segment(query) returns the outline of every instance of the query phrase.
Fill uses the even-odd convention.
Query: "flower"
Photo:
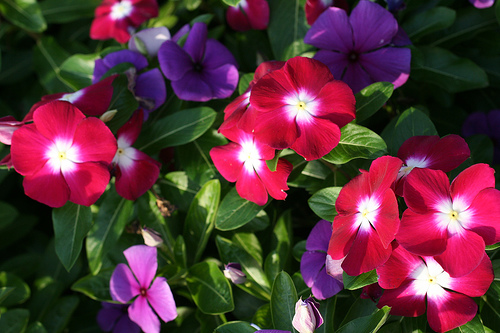
[[[269,3],[265,0],[242,0],[235,6],[229,6],[226,12],[226,19],[228,24],[232,29],[237,31],[258,30],[266,30],[269,22]]]
[[[356,276],[374,269],[385,262],[390,256],[392,250],[390,245],[399,229],[399,213],[397,201],[391,186],[395,180],[402,163],[397,157],[384,156],[374,160],[368,172],[364,171],[353,179],[342,188],[336,201],[335,206],[338,213],[335,217],[333,223],[333,229],[327,253],[335,260],[345,258],[341,266],[348,275]]]
[[[426,256],[435,256],[435,260],[453,277],[462,276],[469,273],[481,262],[485,249],[485,245],[490,245],[500,241],[500,191],[495,188],[494,170],[486,164],[475,164],[459,174],[450,185],[447,175],[442,170],[420,169],[415,169],[408,175],[404,189],[404,198],[408,207],[403,214],[399,231],[395,239],[407,250],[417,255]]]
[[[13,116],[8,116],[0,118],[0,142],[6,145],[11,145],[11,141],[13,133],[22,126],[24,125],[24,122],[20,122],[16,120]]]
[[[143,237],[143,238],[145,245],[155,247],[161,247],[163,243],[163,240],[160,233],[151,228],[143,227],[144,228],[140,228],[140,232]]]
[[[415,168],[426,168],[448,172],[454,169],[464,162],[470,155],[469,147],[463,138],[457,135],[451,134],[440,139],[439,136],[414,136],[406,140],[399,149],[397,155],[404,163],[398,174],[395,191],[398,196],[403,196],[403,188],[407,175]]]
[[[480,9],[492,7],[495,1],[496,0],[469,0],[469,2],[475,6],[475,7]]]
[[[493,162],[495,164],[500,164],[500,131],[497,130],[500,126],[500,110],[492,110],[487,113],[481,112],[476,112],[472,113],[467,117],[462,126],[462,133],[464,137],[467,137],[478,134],[483,134],[489,137],[493,142],[494,147]]]
[[[176,305],[171,290],[164,277],[155,277],[158,266],[157,261],[157,248],[144,245],[137,245],[129,248],[123,252],[128,263],[128,266],[124,264],[118,264],[111,277],[110,284],[110,293],[113,300],[123,303],[127,303],[133,299],[132,303],[128,309],[128,313],[131,320],[140,326],[144,332],[149,333],[160,332],[160,322],[157,315],[165,322],[173,320],[177,317]]]
[[[391,43],[395,37],[399,37],[398,32],[399,28],[396,20],[392,14],[376,3],[365,0],[361,0],[348,17],[346,11],[333,7],[328,8],[315,22],[305,36],[304,42],[320,49],[314,57],[327,65],[335,77],[347,83],[355,93],[375,82],[386,81],[393,83],[396,89],[405,83],[409,76],[410,68],[411,52],[409,48],[394,47]]]
[[[128,43],[128,48],[133,51],[139,52],[143,54],[146,54],[152,57],[156,56],[160,47],[164,41],[171,39],[170,31],[165,27],[158,27],[154,28],[150,28],[142,30],[134,34],[130,39]]]
[[[274,198],[280,200],[284,200],[287,196],[284,191],[288,190],[287,179],[293,168],[292,164],[286,160],[281,158],[278,161],[276,171],[270,171],[265,161],[273,159],[275,155],[275,150],[257,141],[254,136],[236,128],[224,134],[233,141],[223,146],[218,146],[211,149],[210,155],[216,167],[224,178],[231,182],[236,182],[236,190],[241,197],[260,205],[266,205],[268,198],[268,193]]]
[[[239,263],[229,263],[225,265],[225,268],[223,272],[226,278],[230,279],[234,284],[240,284],[245,283],[246,279],[246,274],[243,273],[241,266]]]
[[[346,0],[307,0],[305,4],[305,12],[308,25],[312,25],[317,19],[327,8],[332,7],[337,7],[342,9],[348,12],[348,4]]]
[[[323,324],[323,319],[318,309],[319,307],[319,303],[315,301],[312,297],[308,297],[304,302],[301,297],[297,302],[295,306],[295,313],[292,322],[293,327],[300,333],[312,333],[319,327]]]
[[[97,321],[100,329],[106,332],[121,333],[140,333],[141,329],[137,324],[131,321],[128,315],[128,309],[129,305],[123,304],[116,304],[112,303],[102,302],[102,309],[98,311],[97,317]]]
[[[142,126],[143,116],[142,110],[135,112],[131,119],[120,128],[117,133],[117,142],[118,148],[112,162],[113,173],[116,177],[115,185],[117,193],[121,196],[129,200],[135,200],[144,194],[147,190],[151,188],[158,178],[161,164],[144,153],[131,146],[136,140],[139,135]]]
[[[250,104],[257,112],[254,129],[256,138],[260,141],[276,149],[291,148],[307,160],[317,159],[328,153],[340,142],[340,129],[355,118],[355,100],[351,90],[345,83],[334,79],[327,67],[317,60],[303,57],[294,57],[286,62],[282,68],[270,72],[258,80],[252,88],[250,98]]]
[[[311,288],[311,291],[314,297],[321,300],[329,298],[336,294],[343,289],[341,262],[337,261],[338,265],[336,265],[335,261],[328,256],[327,253],[332,227],[331,223],[325,220],[320,220],[312,229],[307,239],[306,246],[306,251],[302,256],[300,264],[300,271],[307,286]],[[336,267],[336,272],[331,268]]]
[[[378,281],[381,287],[386,289],[382,295],[377,306],[381,308],[386,305],[390,306],[392,315],[414,317],[422,315],[427,308],[427,319],[430,326],[434,331],[441,332],[448,331],[464,324],[473,319],[477,312],[478,306],[470,297],[478,297],[485,294],[494,278],[493,270],[491,262],[484,251],[479,265],[471,272],[459,278],[453,277],[432,257],[427,256],[421,257],[410,253],[396,243],[392,254],[388,261],[377,268]]]
[[[130,29],[137,27],[148,19],[158,16],[158,5],[156,0],[105,0],[95,9],[95,16],[90,29],[90,36],[92,39],[103,40],[113,38],[120,43],[126,43],[130,38]]]
[[[13,165],[16,171],[24,176],[23,185],[27,196],[52,207],[62,207],[68,200],[79,205],[90,206],[100,197],[105,190],[110,178],[108,167],[117,149],[116,140],[107,126],[100,120],[96,118],[85,118],[84,114],[70,103],[63,101],[54,101],[38,107],[33,114],[33,123],[25,125],[15,131],[12,137],[11,155]]]
[[[161,69],[166,78],[172,81],[172,87],[175,93],[180,99],[184,100],[204,102],[216,98],[220,99],[229,97],[234,91],[238,83],[239,78],[236,61],[233,56],[225,46],[213,39],[207,39],[207,27],[205,23],[197,22],[193,26],[182,49],[176,42],[170,40],[163,43],[158,53],[158,58]]]

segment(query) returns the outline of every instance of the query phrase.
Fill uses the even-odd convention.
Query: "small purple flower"
[[[129,88],[134,94],[139,103],[140,107],[145,111],[145,118],[148,114],[147,110],[150,112],[155,110],[165,102],[166,98],[166,88],[165,81],[159,69],[157,68],[138,74],[149,65],[145,56],[137,52],[129,50],[121,50],[107,55],[104,58],[96,60],[93,75],[93,83],[98,82],[103,75],[112,68],[122,63],[130,63],[135,67],[130,69],[126,73],[129,80]]]
[[[494,149],[493,164],[500,164],[500,133],[497,128],[500,128],[500,110],[493,110],[487,113],[481,112],[475,112],[469,115],[464,122],[462,126],[462,133],[464,137],[468,137],[477,134],[483,134],[489,137],[493,141]]]
[[[156,333],[160,332],[160,322],[157,315],[165,322],[171,321],[177,317],[176,305],[171,290],[164,277],[155,277],[158,265],[157,262],[157,248],[144,245],[137,245],[129,248],[123,252],[129,265],[122,264],[118,264],[111,277],[110,284],[110,292],[113,300],[123,303],[126,303],[134,299],[132,303],[128,309],[128,313],[131,320],[139,325],[142,330],[147,333]]]
[[[132,35],[128,43],[128,48],[133,51],[140,52],[140,53],[149,55],[151,57],[155,57],[157,54],[160,47],[164,41],[171,39],[170,31],[165,27],[156,27],[142,30]]]
[[[475,6],[475,7],[480,9],[492,7],[491,6],[494,4],[495,0],[469,0],[469,2]]]
[[[101,330],[106,332],[121,333],[140,333],[141,329],[137,324],[131,321],[128,315],[128,309],[129,305],[125,304],[117,304],[102,302],[102,309],[98,311],[97,317],[97,321],[99,326]]]
[[[180,99],[184,100],[204,102],[215,98],[220,99],[229,97],[234,91],[238,83],[238,73],[236,60],[226,47],[214,39],[207,39],[207,27],[205,23],[198,22],[193,25],[190,31],[185,43],[182,48],[175,42],[171,40],[164,42],[158,53],[158,58],[161,69],[166,78],[171,80],[172,87],[175,93]]]
[[[243,273],[241,265],[238,263],[228,263],[225,267],[224,271],[223,272],[226,278],[230,279],[234,284],[240,284],[245,283],[246,279],[246,277],[245,273]]]
[[[310,297],[305,300],[301,298],[297,302],[295,306],[295,314],[292,320],[292,324],[295,329],[300,333],[312,333],[319,327],[323,324],[323,319],[319,311],[319,306],[320,304],[311,297]]]
[[[336,294],[343,289],[342,274],[341,264],[342,260],[333,260],[327,254],[330,238],[332,231],[332,224],[325,220],[320,220],[314,227],[308,237],[306,244],[306,250],[301,259],[300,267],[301,273],[306,284],[310,288],[314,297],[321,300],[329,298]]]
[[[378,4],[365,0],[361,0],[348,17],[344,10],[334,7],[328,8],[315,22],[305,36],[304,41],[320,49],[314,57],[327,65],[336,79],[340,79],[347,83],[355,93],[375,82],[384,81],[393,83],[396,88],[405,83],[409,77],[411,57],[411,52],[409,48],[397,47],[394,42],[395,37],[400,37],[398,23],[391,13]]]

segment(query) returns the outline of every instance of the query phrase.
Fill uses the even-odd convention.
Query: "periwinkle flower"
[[[139,52],[143,54],[146,54],[152,57],[156,56],[161,45],[167,40],[171,39],[171,35],[169,30],[165,27],[156,27],[142,30],[134,34],[130,39],[128,43],[128,48],[133,51]]]
[[[494,5],[495,0],[469,0],[470,3],[474,6],[479,9],[488,8]]]
[[[175,93],[180,99],[185,100],[203,102],[213,99],[221,99],[229,97],[234,91],[238,83],[238,73],[236,60],[226,47],[219,42],[213,39],[207,39],[207,27],[205,23],[198,22],[193,25],[190,31],[185,43],[182,49],[174,40],[169,40],[163,43],[158,53],[158,58],[161,69],[166,78],[171,80],[172,87]]]
[[[295,329],[300,333],[312,333],[319,327],[323,324],[323,319],[319,311],[319,303],[310,297],[305,300],[299,299],[295,306],[295,314],[292,320],[292,324]]]
[[[141,329],[137,324],[130,320],[128,313],[129,304],[118,304],[103,302],[102,307],[99,311],[97,315],[97,322],[101,330],[106,332],[121,333],[140,333]]]
[[[240,284],[245,283],[246,279],[246,275],[242,270],[241,265],[238,263],[232,263],[232,262],[225,265],[225,268],[223,272],[226,278],[230,279],[234,284]]]

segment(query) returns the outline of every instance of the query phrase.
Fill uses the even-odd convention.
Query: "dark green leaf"
[[[240,95],[244,94],[248,88],[249,84],[253,79],[254,75],[254,73],[248,73],[241,76],[240,77],[239,83],[238,86],[238,91]],[[239,1],[241,0],[236,0]]]
[[[350,307],[347,313],[340,324],[340,327],[357,318],[362,317],[369,316],[373,314],[377,309],[376,304],[370,299],[365,299],[358,297]]]
[[[227,231],[236,229],[251,221],[265,206],[263,207],[240,197],[235,188],[232,188],[226,195],[222,201],[216,216],[215,226],[217,230]]]
[[[253,317],[251,321],[260,327],[271,327],[273,326],[272,322],[270,306],[270,303],[265,303],[265,304],[258,308]]]
[[[394,84],[387,82],[377,82],[363,89],[355,95],[356,101],[356,122],[359,123],[367,119],[377,112],[387,101],[391,96],[394,90]]]
[[[341,136],[339,144],[329,153],[322,158],[325,160],[334,164],[344,164],[355,158],[374,159],[379,157],[387,153],[387,146],[383,139],[376,133],[362,126],[350,123],[345,126],[341,129]]]
[[[381,309],[380,309],[370,316],[361,317],[353,320],[344,325],[337,330],[336,333],[348,333],[352,332],[361,333],[370,333],[375,332],[384,324],[387,319],[389,315],[390,307],[385,306]]]
[[[185,4],[187,9],[191,11],[192,11],[196,9],[201,5],[202,1],[203,0],[184,0],[184,4]]]
[[[0,288],[6,288],[4,292],[6,296],[0,304],[4,307],[9,307],[15,305],[20,304],[26,301],[30,296],[31,292],[29,286],[25,282],[15,275],[10,273],[4,272],[0,272]],[[10,288],[14,288],[9,291]]]
[[[221,0],[225,3],[230,6],[235,6],[242,0]]]
[[[10,85],[16,82],[20,81],[24,79],[28,76],[33,73],[33,53],[30,51],[2,50],[2,65],[0,73],[0,84],[8,84]]]
[[[47,331],[41,323],[37,321],[37,322],[32,323],[28,328],[26,332],[27,333],[47,333]]]
[[[114,115],[113,119],[109,121],[106,125],[115,133],[129,120],[132,114],[140,106],[132,93],[128,88],[128,80],[126,75],[120,75],[114,79],[112,84],[113,88],[113,93],[111,101],[108,110],[117,110],[118,112]]]
[[[92,80],[95,60],[100,57],[96,54],[75,54],[66,59],[62,64],[60,68],[61,71],[60,74],[62,78],[73,86],[78,90],[82,89],[92,84]]]
[[[196,108],[183,110],[166,117],[156,122],[151,126],[144,129],[136,144],[139,150],[149,153],[153,153],[167,147],[181,145],[195,140],[208,130],[215,120],[216,112],[210,108],[205,107]]]
[[[246,249],[246,251],[256,259],[258,263],[262,263],[263,259],[262,254],[262,248],[258,238],[254,233],[235,233],[232,238],[233,243],[241,248]]]
[[[92,215],[90,207],[78,205],[68,201],[63,207],[53,209],[52,213],[53,225],[55,237],[55,246],[56,252],[66,270],[69,271],[76,261],[82,248],[83,240],[92,226]]]
[[[214,226],[216,213],[219,205],[220,197],[220,184],[219,180],[215,179],[206,183],[200,190],[193,200],[188,211],[184,227],[184,237],[186,245],[189,263],[197,262],[201,257]]]
[[[484,327],[478,314],[472,320],[461,326],[452,330],[448,331],[448,333],[484,333],[485,331]]]
[[[42,320],[43,324],[46,328],[48,332],[53,332],[58,333],[63,332],[67,325],[73,313],[76,309],[80,299],[76,296],[72,295],[60,298],[49,310],[45,315]]]
[[[7,297],[9,295],[13,292],[15,288],[13,287],[0,287],[0,304],[1,306],[3,302]]]
[[[41,32],[48,28],[39,6],[36,0],[0,0],[0,13],[13,24],[23,29],[34,32]]]
[[[347,275],[344,271],[343,275],[343,278],[344,288],[350,290],[355,290],[374,283],[377,282],[377,274],[375,270],[372,270],[372,271],[360,274],[361,275],[355,276],[351,276]]]
[[[256,329],[249,324],[249,323],[241,321],[232,321],[234,322],[229,322],[222,325],[221,325],[215,329],[215,333],[252,333],[256,331]],[[227,1],[229,0],[224,0]]]
[[[337,214],[335,207],[335,203],[338,196],[342,187],[328,187],[318,191],[311,196],[308,201],[309,206],[314,213],[323,219],[328,221],[332,221]]]
[[[70,22],[84,18],[90,18],[94,17],[94,12],[96,8],[101,2],[101,0],[73,0],[69,1],[51,0],[45,0],[40,3],[40,7],[43,15],[48,23],[65,23]]]
[[[412,41],[418,40],[419,38],[432,32],[450,27],[454,23],[456,15],[455,11],[446,7],[434,7],[410,17],[402,26],[404,30]]]
[[[498,21],[500,24],[500,2],[496,2],[495,5],[495,14]]]
[[[292,322],[295,312],[295,305],[298,300],[297,292],[290,276],[286,272],[282,271],[276,277],[273,284],[271,299],[271,313],[274,329],[287,330],[294,333],[298,332],[292,327]]]
[[[71,289],[75,291],[80,292],[84,294],[94,300],[99,301],[111,301],[111,295],[110,297],[109,287],[110,279],[114,269],[106,269],[101,271],[96,275],[88,275],[81,278],[72,285]]]
[[[280,154],[283,151],[281,150],[277,150],[273,159],[270,160],[266,160],[266,164],[270,171],[274,172],[275,171],[276,171],[279,158]]]
[[[216,264],[212,262],[202,262],[193,266],[189,269],[189,273],[186,279],[187,285],[195,303],[202,312],[208,314],[220,314],[228,312],[234,309],[233,299],[231,287],[228,281],[222,272]]]
[[[6,202],[0,201],[0,230],[6,227],[12,223],[18,217],[19,213],[16,208]]]
[[[12,309],[14,310],[9,310],[3,313],[0,317],[0,332],[5,333],[17,333],[24,332],[28,324],[28,320],[30,315],[29,311],[25,309]]]
[[[190,180],[184,171],[178,171],[174,172],[171,172],[165,175],[164,179],[160,179],[160,186],[162,191],[162,195],[167,198],[172,204],[182,211],[187,211],[191,202],[199,189],[199,188],[195,183]]]

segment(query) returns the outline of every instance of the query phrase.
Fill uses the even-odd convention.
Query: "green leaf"
[[[81,278],[72,285],[71,288],[74,291],[80,292],[84,294],[90,298],[97,301],[111,301],[111,295],[110,297],[109,287],[110,279],[114,269],[105,269],[101,271],[96,275],[88,275]]]
[[[375,270],[372,270],[372,271],[360,274],[361,275],[355,276],[350,276],[344,272],[343,273],[343,278],[344,288],[350,290],[355,290],[374,283],[377,282],[377,274]]]
[[[318,191],[311,196],[308,200],[308,204],[312,211],[318,215],[319,217],[328,221],[332,221],[337,214],[335,207],[335,203],[338,196],[342,188],[343,187],[328,187]]]
[[[306,25],[304,6],[299,0],[276,0],[269,2],[270,12],[270,18],[267,31],[273,52],[275,56],[274,59],[286,61],[288,59],[301,54],[310,47],[302,42],[308,29]]]
[[[227,279],[217,265],[213,262],[201,262],[191,267],[186,278],[186,283],[195,303],[202,312],[208,314],[221,314],[234,310],[234,305],[231,287]]]
[[[199,108],[188,109],[177,112],[158,121],[149,127],[143,130],[135,146],[139,147],[138,149],[147,153],[154,153],[166,147],[181,145],[193,141],[199,137],[209,129],[215,120],[216,116],[216,112],[212,109],[207,107],[197,107]]]
[[[66,23],[85,18],[93,18],[95,9],[101,2],[101,0],[73,0],[69,1],[51,0],[45,0],[40,3],[40,7],[43,15],[48,23]]]
[[[295,305],[298,300],[297,292],[290,276],[285,271],[281,271],[275,278],[272,289],[271,302],[271,313],[274,329],[285,330],[291,331],[293,333],[298,332],[292,327],[292,322],[295,312]]]
[[[263,207],[240,197],[235,188],[232,188],[226,195],[222,201],[216,216],[215,225],[216,229],[224,231],[234,230],[246,224],[252,220],[265,206]]]
[[[438,134],[431,120],[421,111],[415,108],[409,108],[403,112],[400,116],[392,120],[383,131],[381,135],[387,144],[389,154],[395,156],[401,145],[410,137],[421,135],[436,135]]]
[[[225,3],[230,6],[235,6],[242,0],[221,0]]]
[[[411,16],[408,20],[403,23],[402,27],[412,41],[418,40],[419,38],[432,32],[450,27],[454,23],[456,15],[455,11],[446,7],[434,7]]]
[[[0,304],[1,306],[3,302],[7,297],[7,296],[11,294],[15,289],[14,287],[0,287]]]
[[[184,0],[184,4],[185,4],[187,9],[191,11],[192,11],[196,9],[201,5],[202,1],[203,0]]]
[[[389,315],[390,307],[385,306],[381,309],[380,309],[370,316],[361,317],[353,320],[344,325],[337,330],[336,333],[348,333],[352,332],[361,333],[370,333],[375,332],[384,324],[387,319]]]
[[[59,299],[57,301],[48,311],[44,316],[42,320],[42,323],[48,332],[54,332],[58,333],[63,332],[67,325],[70,320],[73,313],[76,309],[80,299],[76,296],[72,295],[70,296],[66,296]]]
[[[0,201],[0,230],[6,227],[16,220],[15,219],[19,216],[19,213],[16,208],[9,204],[5,202]]]
[[[39,5],[36,0],[0,0],[0,13],[13,24],[25,30],[38,33],[46,30],[47,26]]]
[[[2,307],[9,307],[15,305],[20,304],[26,301],[30,296],[31,292],[29,286],[21,279],[15,275],[10,273],[4,272],[0,272],[0,286],[4,291],[5,297],[1,303]],[[12,290],[8,289],[12,288]]]
[[[341,327],[351,321],[356,319],[356,318],[368,316],[372,315],[377,309],[376,304],[370,299],[365,299],[358,297],[353,303],[350,307],[347,312],[343,317],[342,321],[339,326]]]
[[[187,214],[184,229],[184,238],[186,242],[187,253],[189,262],[196,262],[200,259],[213,229],[214,228],[215,218],[219,204],[220,198],[220,184],[219,180],[215,179],[208,182],[202,187],[193,200]]]
[[[176,172],[171,172],[165,175],[164,179],[160,179],[160,184],[162,195],[167,198],[174,205],[180,210],[186,212],[188,209],[191,202],[199,189],[197,185],[188,178],[186,172],[182,171],[174,171]]]
[[[95,275],[99,272],[102,266],[102,259],[116,243],[120,237],[133,211],[133,202],[125,199],[118,195],[113,187],[108,190],[97,215],[95,219],[95,223],[88,235],[86,241],[86,247],[89,266],[91,273]]]
[[[256,331],[257,330],[248,323],[249,322],[237,321],[232,321],[234,322],[229,322],[221,325],[219,326],[215,329],[215,333],[252,333]]]
[[[47,333],[47,331],[44,327],[43,324],[37,321],[37,322],[32,323],[28,328],[26,332],[27,333]]]
[[[448,333],[483,333],[485,332],[484,327],[478,314],[472,320],[461,326],[452,330],[448,331]]]
[[[500,2],[496,2],[495,5],[495,15],[497,19],[497,20],[500,24]]]
[[[81,251],[83,240],[92,226],[92,215],[90,207],[78,205],[68,201],[63,207],[53,209],[52,214],[53,225],[55,237],[55,249],[57,254],[66,270],[69,271],[76,261]]]
[[[322,158],[325,160],[334,164],[344,164],[355,158],[371,159],[375,159],[387,153],[387,147],[385,142],[379,135],[365,127],[351,123],[344,126],[341,130],[341,136],[339,144],[329,153]]]
[[[391,97],[394,90],[394,84],[387,82],[377,82],[363,89],[355,95],[356,101],[356,122],[359,123],[367,119],[377,112],[387,101]]]
[[[105,124],[115,133],[129,120],[133,113],[139,106],[139,105],[132,92],[128,88],[128,80],[125,74],[120,75],[114,79],[112,84],[113,88],[113,93],[111,101],[108,110],[117,110],[118,112],[114,115],[113,119]]]
[[[500,248],[500,242],[498,242],[498,243],[490,245],[488,245],[484,248],[486,248],[486,251],[490,251],[494,250],[498,248]]]
[[[0,332],[5,333],[17,333],[24,332],[28,326],[28,322],[30,314],[29,310],[23,309],[12,309],[14,310],[9,310],[1,314],[0,319]]]
[[[240,95],[243,95],[245,93],[249,86],[249,83],[253,80],[254,74],[255,73],[248,73],[241,76],[240,77],[240,78],[238,86],[238,91]],[[241,0],[236,0],[239,1]]]
[[[92,84],[92,80],[95,60],[100,57],[96,54],[75,54],[66,59],[61,65],[60,70],[61,70],[60,74],[63,79],[67,82],[71,84],[78,90],[82,89]]]
[[[483,69],[467,58],[461,58],[447,50],[437,47],[412,48],[412,78],[418,81],[439,86],[451,93],[455,93],[480,88],[488,87],[488,78],[486,73]]]

